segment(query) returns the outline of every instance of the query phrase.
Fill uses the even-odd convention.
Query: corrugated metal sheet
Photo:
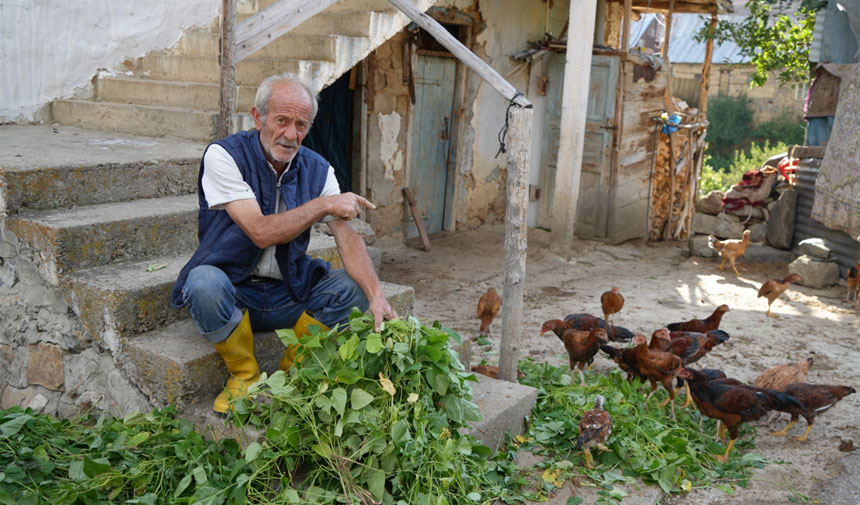
[[[820,222],[813,220],[810,216],[814,200],[814,188],[820,165],[820,159],[803,159],[799,164],[797,172],[798,178],[796,186],[798,193],[798,198],[795,222],[794,246],[796,247],[799,242],[808,238],[821,238],[830,242],[833,246],[833,253],[840,266],[840,275],[844,278],[848,269],[855,265],[860,256],[860,243],[854,240],[846,233],[828,228]]]
[[[709,17],[697,14],[676,14],[673,18],[669,48],[669,61],[673,63],[703,63],[705,53],[705,42],[698,43],[694,39],[697,32],[709,21]],[[748,63],[751,59],[740,56],[740,48],[736,43],[729,41],[715,46],[712,60],[713,64],[732,63]],[[640,39],[645,32],[648,25],[655,21],[656,14],[643,14],[640,20],[631,22],[630,48],[641,46]],[[744,19],[744,14],[732,14],[719,17],[723,19],[738,21]]]

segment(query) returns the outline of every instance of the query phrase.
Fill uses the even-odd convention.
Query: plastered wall
[[[221,0],[186,0],[179,2],[142,2],[131,0],[79,0],[72,2],[40,0],[3,0],[0,4],[0,122],[22,122],[45,119],[42,108],[53,99],[85,94],[92,78],[99,69],[114,69],[125,59],[140,57],[152,50],[170,47],[178,41],[183,30],[196,24],[210,24],[220,12]]]

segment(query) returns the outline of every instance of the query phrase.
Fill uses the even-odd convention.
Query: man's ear
[[[261,130],[263,125],[259,112],[259,110],[254,106],[251,110],[251,114],[255,124],[255,128],[258,130]]]

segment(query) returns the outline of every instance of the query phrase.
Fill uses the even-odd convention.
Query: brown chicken
[[[477,315],[481,322],[479,330],[479,335],[485,335],[488,329],[492,337],[492,323],[494,319],[499,313],[501,305],[501,300],[494,287],[490,287],[479,299],[477,307]]]
[[[685,380],[689,385],[692,396],[698,408],[703,415],[719,420],[725,425],[729,433],[730,441],[724,454],[715,458],[725,463],[739,433],[739,426],[744,422],[748,422],[758,419],[768,411],[777,408],[786,411],[789,405],[802,406],[800,402],[792,396],[785,393],[769,390],[755,391],[746,386],[722,383],[725,379],[708,380],[701,372],[690,368],[684,368],[677,372],[677,376]]]
[[[805,381],[809,370],[814,362],[814,357],[809,357],[805,361],[785,363],[773,366],[765,371],[756,378],[755,385],[759,387],[782,391],[790,384],[800,383]],[[775,412],[765,421],[768,426],[779,414]]]
[[[716,308],[712,314],[705,319],[694,319],[684,322],[678,322],[669,324],[666,328],[670,331],[690,331],[704,333],[711,330],[718,329],[724,314],[730,310],[728,305],[723,304]]]
[[[620,293],[618,287],[614,287],[609,291],[603,292],[600,299],[604,317],[604,319],[607,323],[611,323],[611,316],[621,310],[624,304],[625,299]]]
[[[718,269],[722,271],[725,263],[728,259],[736,275],[740,276],[735,263],[738,258],[743,256],[750,241],[750,230],[744,230],[741,240],[732,239],[721,241],[712,235],[709,238],[709,245],[716,250],[723,259]]]
[[[601,318],[584,313],[568,314],[564,319],[570,328],[588,331],[596,327],[602,328],[606,330],[610,340],[617,342],[628,341],[632,339],[634,335],[631,331],[623,327],[611,325]]]
[[[651,391],[646,398],[646,404],[657,388],[656,384],[660,383],[669,394],[669,398],[658,406],[662,407],[671,402],[672,418],[676,420],[673,401],[675,394],[674,390],[671,386],[677,371],[684,367],[682,359],[672,353],[655,349],[649,349],[644,336],[638,334],[633,340],[636,365],[639,371],[650,382]]]
[[[855,300],[855,309],[860,305],[860,260],[858,260],[856,265],[850,269],[846,277],[846,283],[847,291],[845,301],[851,301],[852,295]]]
[[[586,364],[591,362],[599,349],[601,342],[608,342],[607,332],[602,328],[594,328],[588,331],[573,329],[566,329],[558,337],[563,343],[569,357],[569,363],[572,382],[574,379],[574,374],[577,367],[580,377],[580,385],[586,385],[583,370]],[[552,326],[564,323],[555,319],[543,324],[541,334],[553,330],[548,326]]]
[[[605,344],[600,346],[600,350],[607,354],[618,366],[620,370],[626,373],[626,378],[629,382],[638,377],[644,382],[645,378],[639,371],[635,353],[635,348],[631,347],[625,348],[618,348]]]
[[[762,285],[758,292],[758,297],[766,297],[768,301],[768,305],[767,316],[772,317],[776,317],[771,312],[771,305],[783,292],[787,290],[791,283],[802,280],[801,276],[797,274],[792,274],[781,280],[775,279],[769,280]]]
[[[791,414],[791,422],[782,430],[770,434],[783,437],[792,426],[798,422],[799,416],[803,416],[807,422],[807,428],[802,437],[796,437],[796,440],[805,441],[817,415],[831,408],[840,400],[846,396],[856,392],[854,388],[848,386],[830,385],[817,385],[805,383],[787,385],[785,392],[797,398],[802,406],[789,408],[785,411]]]
[[[583,449],[587,468],[592,468],[592,457],[590,451],[590,446],[595,446],[602,452],[611,450],[604,445],[611,433],[612,419],[608,412],[603,407],[605,400],[603,396],[599,395],[594,399],[594,408],[583,413],[580,423],[580,431],[575,448],[576,450]]]
[[[498,366],[490,365],[471,365],[471,371],[477,373],[490,377],[494,379],[498,379]],[[525,374],[521,371],[517,370],[517,378],[520,379],[525,378]]]
[[[708,331],[707,333],[689,332],[678,331],[669,333],[670,341],[669,345],[664,350],[682,358],[685,367],[698,361],[708,353],[716,346],[722,344],[730,338],[729,334],[722,330],[717,329]],[[692,403],[692,398],[690,394],[689,386],[685,383],[686,392],[687,398],[683,407],[686,408]]]

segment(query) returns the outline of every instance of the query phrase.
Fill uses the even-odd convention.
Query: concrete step
[[[288,32],[288,33],[274,40],[260,50],[250,56],[251,59],[266,58],[287,58],[297,60],[335,61],[336,53],[335,35],[330,35],[326,32],[317,32],[313,34]],[[213,31],[195,30],[187,33],[183,36],[178,45],[172,52],[188,56],[216,56],[220,54],[220,33]]]
[[[0,126],[0,178],[3,188],[6,212],[11,215],[21,212],[108,203],[143,198],[153,198],[195,193],[200,157],[206,144],[179,139],[160,139],[112,134],[75,128],[26,125]],[[45,142],[33,142],[34,138],[50,142],[51,149],[45,149]],[[32,159],[39,159],[39,164],[33,164]]]
[[[200,336],[191,320],[185,320],[135,337],[122,346],[121,359],[129,376],[154,405],[164,406],[173,402],[180,411],[203,398],[213,399],[220,391],[228,375],[222,360],[211,344]],[[276,370],[284,348],[274,332],[256,332],[255,337],[255,353],[261,369],[270,373]],[[411,313],[414,300],[414,288],[382,282],[383,288],[390,305],[402,316]]]
[[[98,77],[96,97],[99,101],[147,105],[161,107],[163,106],[201,110],[216,111],[219,107],[219,85],[212,83],[199,83],[161,80],[124,76],[114,76],[107,75]],[[249,111],[253,105],[257,87],[237,86],[236,111]]]
[[[181,253],[150,258],[144,260],[96,267],[77,271],[61,277],[60,282],[72,307],[80,317],[90,337],[109,349],[115,350],[121,347],[122,342],[135,336],[188,318],[187,311],[172,309],[168,305],[169,294],[181,269],[192,255],[193,250]],[[313,233],[308,251],[311,257],[323,259],[330,262],[333,268],[342,268],[343,264],[332,236]],[[378,248],[367,247],[377,270],[381,263],[381,252]],[[165,266],[153,271],[146,271],[152,265]]]
[[[60,275],[73,271],[111,263],[132,261],[179,253],[188,249],[190,244],[196,244],[196,231],[197,195],[188,195],[136,200],[129,202],[111,203],[64,209],[28,212],[7,218],[6,228],[24,242],[37,258],[33,258],[45,279],[57,286]]]
[[[139,59],[133,71],[137,76],[160,80],[168,80],[188,82],[219,83],[220,65],[218,56],[193,56],[153,53]],[[272,75],[287,72],[308,76],[329,75],[334,67],[333,62],[323,61],[307,61],[292,59],[252,59],[245,59],[237,65],[235,82],[239,85],[257,86],[262,80]]]
[[[122,132],[154,137],[171,136],[199,140],[208,140],[214,138],[216,130],[217,114],[215,110],[197,110],[175,107],[141,105],[110,102],[99,102],[80,100],[55,100],[51,106],[54,121],[61,124],[114,132]]]

